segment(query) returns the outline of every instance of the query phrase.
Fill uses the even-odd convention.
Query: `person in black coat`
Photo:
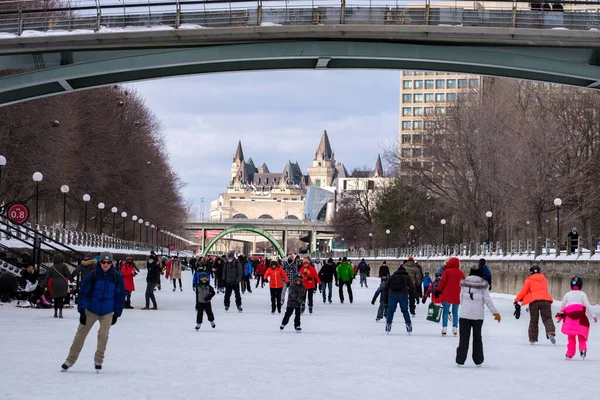
[[[141,310],[149,310],[150,301],[152,301],[153,306],[152,309],[157,311],[157,304],[156,299],[154,294],[154,290],[156,286],[160,279],[162,268],[155,255],[151,255],[147,261],[146,267],[147,271],[147,275],[146,279],[147,285],[145,293],[145,307]]]
[[[336,286],[337,284],[336,266],[332,258],[329,258],[325,264],[321,268],[319,272],[319,277],[322,283],[322,289],[323,301],[325,304],[327,298],[330,304],[332,304],[332,284],[335,279]],[[327,295],[326,292],[327,287],[328,288]]]
[[[386,263],[386,261],[383,261],[383,262],[379,269],[379,278],[388,277],[390,277],[390,273],[389,268]]]
[[[405,268],[401,266],[387,281],[383,289],[383,298],[387,300],[387,321],[385,330],[389,333],[390,332],[395,312],[398,304],[404,317],[408,334],[412,333],[412,325],[408,308],[410,295],[416,297],[416,292],[414,284],[412,280],[409,276]]]
[[[574,253],[577,249],[579,240],[578,241],[579,236],[575,227],[573,227],[571,233],[570,231],[568,235],[569,241],[568,245],[570,246],[570,253]]]
[[[302,282],[302,276],[299,274],[295,276],[294,281],[291,285],[288,291],[288,298],[286,311],[279,330],[283,330],[289,321],[291,314],[295,312],[294,325],[296,331],[301,331],[301,310],[306,294],[306,290]]]

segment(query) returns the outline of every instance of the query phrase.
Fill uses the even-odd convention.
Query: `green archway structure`
[[[284,250],[279,243],[271,234],[264,230],[255,226],[249,225],[235,225],[224,230],[212,239],[204,249],[202,255],[206,256],[210,250],[216,243],[219,240],[229,233],[231,233],[243,231],[252,232],[262,236],[266,239],[275,247],[281,258],[285,258],[286,254]]]

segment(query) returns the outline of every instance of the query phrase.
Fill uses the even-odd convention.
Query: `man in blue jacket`
[[[124,281],[122,276],[113,265],[113,255],[109,252],[103,252],[94,270],[88,274],[82,283],[79,293],[78,311],[80,315],[80,322],[67,358],[61,369],[66,372],[76,362],[85,342],[86,338],[94,324],[99,320],[99,327],[97,348],[94,358],[95,367],[97,371],[101,370],[110,329],[121,315],[124,307],[125,297]]]

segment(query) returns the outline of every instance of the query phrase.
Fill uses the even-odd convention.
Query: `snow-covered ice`
[[[427,305],[419,304],[412,337],[406,334],[399,309],[391,335],[385,335],[383,322],[375,323],[377,305],[369,304],[379,280],[371,278],[367,290],[354,281],[355,304],[340,304],[334,289],[334,305],[324,304],[316,292],[314,315],[302,315],[302,333],[293,332],[293,322],[280,332],[281,314],[271,315],[268,287],[243,296],[243,313],[223,311],[223,294],[218,294],[213,301],[217,328],[212,330],[206,320],[199,332],[194,331],[195,315],[190,271],[184,273],[184,291],[172,292],[172,285],[163,278],[162,291],[156,292],[159,311],[142,311],[145,280],[144,272],[136,278],[137,289],[132,299],[135,310],[125,310],[123,316],[111,330],[103,371],[97,375],[93,368],[97,326],[91,332],[77,364],[65,373],[59,372],[77,328],[78,316],[75,309],[64,310],[65,319],[54,319],[52,310],[20,309],[12,303],[0,306],[0,363],[2,367],[1,400],[40,399],[193,399],[319,399],[336,400],[361,399],[438,398],[446,400],[481,399],[524,399],[565,400],[575,392],[578,399],[597,399],[600,356],[600,325],[592,324],[587,360],[564,361],[566,338],[558,332],[556,347],[544,339],[541,325],[540,345],[530,346],[527,339],[528,314],[524,312],[520,320],[513,318],[512,296],[492,295],[502,315],[499,325],[488,312],[484,326],[485,364],[475,369],[469,356],[465,368],[456,368],[454,360],[458,338],[440,336],[441,325],[425,321]]]

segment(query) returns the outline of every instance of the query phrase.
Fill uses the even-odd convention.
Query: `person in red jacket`
[[[279,264],[276,260],[270,260],[270,268],[265,272],[264,277],[265,280],[268,280],[270,288],[271,300],[271,313],[274,314],[276,308],[279,314],[281,312],[281,298],[284,282],[291,283],[287,275]]]
[[[260,281],[261,287],[262,288],[264,287],[265,281],[267,278],[264,276],[268,269],[266,264],[265,263],[264,259],[261,259],[256,267],[255,272],[257,282],[256,283],[256,287],[257,289]],[[273,264],[273,261],[270,261],[271,265]]]
[[[302,277],[303,284],[305,288],[308,295],[308,299],[309,313],[313,314],[312,313],[313,309],[313,295],[317,287],[317,284],[321,285],[321,281],[316,270],[312,264],[310,258],[306,257],[302,260],[302,265],[298,272]],[[304,303],[301,310],[303,314],[305,308]]]
[[[132,257],[127,257],[126,262],[122,266],[121,270],[124,281],[126,296],[125,304],[124,309],[132,309],[135,308],[131,306],[131,292],[135,291],[134,278],[137,275],[133,261]]]
[[[460,269],[460,262],[458,258],[452,257],[447,262],[441,279],[437,289],[434,293],[434,297],[441,298],[443,306],[442,321],[442,335],[445,336],[447,332],[448,319],[450,307],[452,308],[452,315],[453,333],[455,337],[458,332],[458,324],[459,322],[458,313],[460,302],[460,297],[461,289],[460,282],[465,279],[465,275]]]

